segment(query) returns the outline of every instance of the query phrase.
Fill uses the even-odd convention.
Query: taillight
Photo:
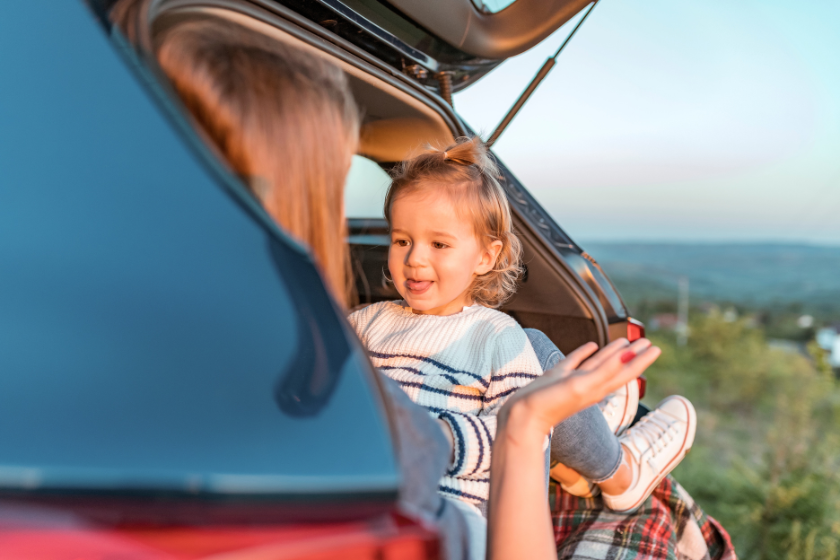
[[[637,380],[639,388],[639,398],[640,400],[644,398],[646,393],[646,379],[644,375],[643,375],[636,379]]]
[[[273,527],[125,527],[109,528],[74,526],[54,527],[32,526],[30,516],[25,525],[0,519],[0,556],[5,560],[192,560],[329,560],[336,559],[359,560],[438,560],[440,556],[438,539],[435,533],[402,517],[392,515],[365,522],[338,523]]]
[[[632,318],[627,318],[627,330],[626,337],[628,341],[632,342],[641,338],[645,337],[645,328],[643,323],[637,320]]]
[[[627,318],[627,332],[626,336],[628,341],[632,342],[645,336],[645,328],[643,323],[633,318]],[[644,398],[646,391],[646,379],[643,375],[638,378],[639,394],[639,399]]]

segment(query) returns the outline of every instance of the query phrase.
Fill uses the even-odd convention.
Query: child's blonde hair
[[[386,220],[391,224],[391,206],[399,197],[424,189],[442,189],[452,198],[456,208],[470,212],[476,235],[485,247],[496,239],[503,243],[492,271],[475,278],[470,290],[473,301],[490,308],[497,308],[506,302],[516,291],[516,283],[521,273],[521,243],[512,230],[512,220],[508,200],[497,178],[499,174],[498,168],[479,137],[461,137],[452,145],[442,150],[430,147],[423,153],[400,164],[392,174],[392,180],[385,199],[384,212]]]

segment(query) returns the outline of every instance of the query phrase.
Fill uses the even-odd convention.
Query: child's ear
[[[502,240],[495,240],[485,246],[481,260],[476,268],[475,274],[482,275],[491,271],[495,266],[498,257],[502,249],[503,245]]]

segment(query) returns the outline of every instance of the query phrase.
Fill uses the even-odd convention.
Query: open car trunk
[[[368,172],[356,173],[356,163],[350,175],[346,195],[349,219],[349,241],[360,304],[399,298],[393,287],[384,282],[383,267],[387,266],[388,232],[382,208],[387,182],[386,170],[396,162],[409,157],[425,144],[446,145],[471,131],[439,96],[405,73],[392,71],[383,61],[371,57],[367,51],[279,3],[261,2],[262,7],[242,0],[165,0],[157,2],[150,37],[154,36],[168,27],[194,18],[218,18],[330,59],[347,72],[354,95],[363,115],[362,138],[357,164],[368,166]],[[521,279],[518,293],[502,310],[512,315],[524,326],[540,329],[563,351],[567,352],[590,340],[602,345],[611,339],[628,334],[628,317],[620,296],[595,262],[574,243],[542,208],[508,169],[501,163],[504,187],[511,204],[515,228],[523,243],[526,272]]]
[[[396,71],[409,76],[416,82],[447,97],[449,91],[455,92],[467,87],[488,73],[506,59],[532,48],[590,4],[590,0],[523,0],[487,2],[476,0],[250,0],[254,4],[268,10],[287,8],[307,19],[309,27],[321,27]],[[490,9],[494,4],[505,9]]]

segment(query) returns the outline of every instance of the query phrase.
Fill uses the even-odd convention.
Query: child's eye
[[[405,247],[409,245],[409,241],[404,239],[396,239],[393,241],[393,245],[394,244],[401,247]]]
[[[449,247],[445,244],[440,242],[433,242],[432,244],[433,248],[439,249],[443,249],[447,247]]]

